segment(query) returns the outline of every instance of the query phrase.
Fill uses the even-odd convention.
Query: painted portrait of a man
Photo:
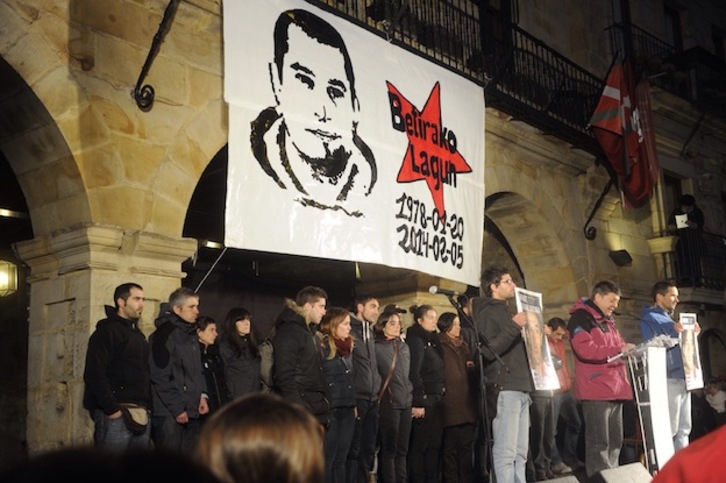
[[[284,11],[277,19],[274,29],[274,59],[269,65],[270,81],[276,104],[265,109],[251,123],[250,143],[253,155],[263,170],[281,189],[288,190],[298,203],[320,209],[342,211],[353,217],[363,216],[361,201],[371,193],[377,179],[376,161],[371,150],[358,134],[359,100],[357,96],[353,66],[343,38],[331,25],[319,17],[305,10],[295,9]]]

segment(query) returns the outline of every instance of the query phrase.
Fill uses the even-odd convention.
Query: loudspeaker
[[[646,468],[640,463],[632,463],[620,467],[602,470],[591,478],[591,483],[649,483],[652,481],[652,477]]]
[[[550,483],[579,483],[579,480],[573,475],[566,475],[568,476],[563,476],[552,479],[546,480]]]

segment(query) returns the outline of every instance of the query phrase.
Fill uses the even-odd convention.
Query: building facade
[[[487,102],[483,264],[509,264],[520,285],[544,294],[545,315],[566,317],[569,306],[601,278],[615,280],[624,290],[618,320],[627,339],[639,343],[638,316],[655,281],[676,276],[675,238],[667,231],[668,217],[681,194],[693,194],[705,215],[709,249],[702,254],[704,283],[682,286],[680,311],[696,312],[708,337],[701,341],[712,376],[726,374],[726,349],[723,345],[726,219],[726,148],[725,71],[726,7],[716,0],[698,2],[570,0],[546,3],[535,0],[476,2],[457,0],[316,2],[481,83]],[[144,286],[147,303],[141,327],[150,334],[159,305],[180,283],[194,287],[205,281],[200,300],[227,307],[242,300],[258,314],[275,314],[281,301],[271,280],[295,266],[301,273],[309,269],[305,261],[287,262],[264,282],[234,284],[218,272],[205,279],[215,255],[196,264],[205,249],[199,240],[216,238],[189,228],[197,191],[205,183],[220,183],[210,170],[226,153],[228,124],[223,92],[222,0],[115,0],[10,0],[0,3],[0,150],[23,195],[30,229],[4,241],[0,254],[22,267],[19,291],[0,299],[0,309],[11,305],[21,313],[6,330],[15,335],[0,342],[19,370],[5,376],[14,390],[1,397],[9,444],[0,454],[19,455],[91,441],[91,422],[82,406],[82,376],[87,340],[117,284],[132,280]],[[617,187],[604,190],[611,178],[586,126],[600,93],[610,65],[619,47],[634,54],[653,84],[651,97],[660,167],[656,191],[645,207],[624,209]],[[378,294],[382,304],[433,303],[439,311],[452,310],[427,290],[432,283],[464,292],[467,287],[419,273],[358,264],[344,275],[343,287]],[[168,5],[178,4],[144,82],[155,87],[153,108],[140,110],[132,95]],[[463,22],[445,23],[452,11],[466,19],[475,35],[467,37]],[[609,254],[625,249],[632,260],[621,267]],[[423,17],[424,3],[442,9],[439,19]],[[242,256],[223,263],[233,272],[250,261]],[[338,300],[350,292],[332,290]],[[594,237],[585,235],[589,226],[597,229]],[[294,295],[287,285],[277,292]]]

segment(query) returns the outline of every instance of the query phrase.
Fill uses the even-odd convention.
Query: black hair
[[[453,326],[455,319],[459,316],[455,313],[451,312],[445,312],[439,316],[437,323],[437,327],[441,332],[446,333],[450,331]]]
[[[663,281],[656,282],[652,288],[651,293],[652,299],[655,301],[658,294],[662,295],[666,295],[670,287],[676,287],[676,283],[671,280],[665,280]]]
[[[511,273],[506,267],[501,267],[494,266],[486,268],[482,273],[481,278],[481,287],[484,292],[486,296],[491,297],[492,295],[491,284],[499,284],[504,276]]]
[[[116,309],[120,308],[119,307],[118,300],[120,299],[125,301],[128,300],[132,288],[135,288],[139,290],[144,290],[140,285],[135,283],[130,282],[119,285],[114,291],[114,295],[113,296]]]

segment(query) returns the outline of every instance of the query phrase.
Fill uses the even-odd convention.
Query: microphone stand
[[[478,410],[484,431],[484,435],[487,447],[488,468],[492,477],[492,481],[496,483],[496,475],[494,474],[492,457],[493,441],[491,436],[490,425],[488,419],[488,413],[486,387],[486,377],[484,371],[484,361],[482,353],[482,346],[489,350],[509,374],[509,368],[500,357],[492,348],[488,340],[480,335],[474,322],[472,316],[466,313],[461,305],[452,295],[446,294],[448,299],[452,306],[456,309],[460,319],[464,321],[474,332],[475,339],[480,390]]]

